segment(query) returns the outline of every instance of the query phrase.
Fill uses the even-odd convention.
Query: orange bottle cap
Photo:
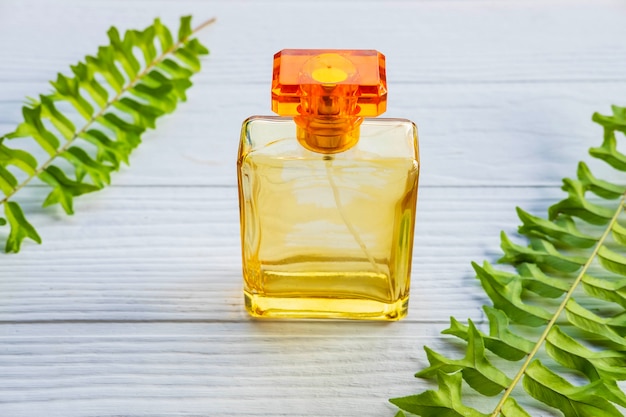
[[[272,110],[282,116],[337,117],[372,117],[380,115],[386,110],[387,88],[384,55],[374,50],[316,50],[286,49],[275,54],[272,85]]]

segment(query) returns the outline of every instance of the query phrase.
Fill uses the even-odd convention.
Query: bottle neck
[[[317,153],[330,154],[342,152],[347,150],[354,146],[358,142],[360,134],[360,125],[364,119],[360,117],[306,116],[294,116],[294,120],[297,126],[297,139],[301,145],[307,149]]]

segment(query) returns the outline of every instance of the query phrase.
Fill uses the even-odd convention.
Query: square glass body
[[[331,154],[318,153],[305,149],[296,138],[296,125],[291,117],[254,116],[243,123],[238,159],[238,175],[245,305],[250,314],[257,317],[328,318],[397,320],[407,315],[419,163],[416,127],[411,121],[400,119],[365,119],[361,125],[359,140],[353,147],[343,152]]]

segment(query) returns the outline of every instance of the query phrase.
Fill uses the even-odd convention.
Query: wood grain
[[[386,400],[390,397],[409,393],[424,383],[414,380],[412,372],[420,362],[415,358],[420,344],[436,342],[425,328],[407,322],[396,325],[306,323],[282,322],[244,323],[222,325],[217,323],[195,324],[110,324],[11,325],[6,329],[14,334],[5,338],[0,355],[0,404],[5,415],[25,415],[37,406],[49,416],[96,416],[133,415],[165,416],[184,415],[224,415],[251,416],[300,415],[305,416],[344,415],[350,408],[365,416],[391,415],[393,408]]]
[[[456,358],[460,353],[438,335],[452,315],[484,324],[480,306],[486,299],[471,270],[470,261],[498,260],[500,229],[514,235],[517,224],[515,205],[539,215],[564,194],[559,189],[561,177],[574,175],[576,162],[601,141],[602,131],[589,120],[593,111],[610,112],[610,104],[625,104],[626,6],[620,1],[501,1],[489,0],[399,1],[343,0],[339,1],[71,0],[0,0],[0,134],[11,130],[19,123],[23,98],[49,91],[48,81],[106,41],[106,31],[112,23],[121,29],[145,27],[155,15],[174,25],[180,15],[193,13],[196,22],[217,15],[218,23],[199,35],[211,50],[185,104],[160,123],[131,158],[132,166],[113,176],[113,187],[76,200],[76,215],[68,218],[57,208],[40,209],[46,188],[34,185],[20,192],[19,199],[45,241],[41,246],[27,243],[19,255],[2,256],[0,263],[0,417],[169,416],[394,416],[387,398],[414,393],[430,386],[412,375],[425,364],[424,343]],[[387,55],[389,87],[388,117],[405,117],[418,122],[422,161],[409,318],[399,323],[253,321],[244,314],[242,303],[235,160],[241,121],[252,114],[269,114],[269,84],[272,54],[290,47],[377,48]],[[599,177],[615,174],[612,170],[592,161],[592,168]],[[549,412],[534,409],[533,416],[549,416]]]
[[[610,104],[619,103],[626,94],[626,83],[580,83],[574,88],[569,84],[529,85],[518,84],[474,85],[415,85],[390,87],[388,116],[403,117],[414,120],[418,126],[422,164],[421,183],[427,186],[557,186],[564,176],[573,175],[576,161],[585,157],[588,147],[600,145],[602,139],[602,128],[590,121],[593,111],[610,112]],[[240,86],[221,86],[198,84],[189,93],[190,98],[175,113],[159,121],[157,130],[146,133],[143,145],[131,156],[131,169],[124,167],[121,173],[113,175],[113,185],[166,186],[185,185],[236,185],[235,162],[241,125],[244,119],[254,114],[269,114],[269,89],[268,85]],[[0,130],[9,131],[20,122],[21,109],[16,103],[26,92],[11,87],[6,94],[14,96],[14,101],[0,103]],[[614,171],[600,163],[591,166],[599,176],[612,175]],[[208,60],[206,67],[210,67],[214,61]],[[24,148],[35,148],[28,142]]]
[[[30,219],[43,234],[44,244],[40,246],[28,243],[19,255],[5,257],[0,265],[0,295],[0,320],[6,323],[73,320],[92,321],[198,320],[212,322],[247,320],[243,308],[238,215],[235,188],[189,187],[112,187],[105,191],[77,200],[76,215],[70,218],[60,215],[58,210],[41,210]],[[531,212],[544,215],[547,204],[565,196],[559,189],[551,188],[495,187],[491,188],[423,187],[419,196],[414,253],[411,307],[408,321],[446,323],[450,314],[480,319],[480,302],[485,300],[472,272],[469,262],[487,260],[495,262],[500,255],[499,231],[503,229],[513,234],[518,223],[513,206],[521,205]],[[29,209],[42,199],[44,189],[31,187],[24,208]]]
[[[273,53],[284,48],[353,48],[378,49],[388,54],[390,79],[401,83],[441,83],[564,82],[626,80],[622,69],[626,63],[626,48],[619,36],[626,7],[619,0],[581,1],[460,1],[323,1],[319,2],[259,1],[144,1],[108,0],[55,2],[43,0],[5,1],[0,5],[0,33],[10,34],[12,38],[37,41],[24,48],[25,42],[4,42],[0,50],[4,59],[0,74],[24,80],[34,79],[43,83],[49,78],[49,68],[65,69],[68,64],[94,51],[94,46],[106,42],[106,30],[113,24],[123,29],[147,26],[153,16],[161,16],[172,25],[180,15],[192,13],[198,22],[217,15],[219,22],[203,35],[213,51],[216,62],[202,76],[216,84],[226,83],[237,84],[261,83],[266,86]]]

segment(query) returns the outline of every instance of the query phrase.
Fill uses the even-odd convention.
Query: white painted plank
[[[26,243],[20,255],[5,256],[0,264],[0,295],[0,321],[5,322],[79,320],[173,320],[234,321],[247,320],[242,304],[238,213],[235,188],[173,187],[117,187],[77,200],[77,214],[72,217],[56,214],[54,210],[39,210],[31,218],[45,240],[42,246]],[[519,205],[536,214],[544,214],[546,207],[565,195],[559,190],[552,188],[425,188],[421,190],[418,204],[410,313],[408,320],[420,322],[447,322],[450,314],[480,319],[480,300],[486,300],[470,267],[470,261],[496,260],[501,256],[499,236],[500,229],[514,234],[518,223],[514,207]],[[32,188],[32,200],[24,205],[27,210],[34,208],[35,194],[42,190]]]
[[[432,382],[413,378],[413,374],[427,364],[422,345],[426,345],[451,357],[461,357],[457,341],[451,336],[439,336],[431,327],[405,321],[391,324],[376,323],[265,321],[232,324],[199,323],[114,323],[67,323],[39,325],[10,325],[6,336],[0,336],[0,372],[0,410],[13,417],[31,417],[33,409],[42,410],[50,417],[95,416],[259,416],[393,416],[396,412],[386,399],[417,393],[433,386]],[[477,397],[469,390],[464,402],[487,413],[497,400]],[[521,401],[535,417],[550,416],[544,409],[529,407]],[[515,364],[509,364],[506,370],[511,376],[515,371]]]
[[[387,116],[410,118],[418,124],[422,167],[422,184],[431,186],[490,185],[559,185],[562,177],[574,175],[577,161],[586,157],[588,147],[600,145],[602,138],[602,129],[590,121],[593,111],[610,112],[610,104],[621,104],[626,94],[626,83],[586,84],[523,84],[474,85],[416,85],[391,87]],[[189,101],[172,114],[159,121],[158,130],[147,133],[144,142],[131,157],[131,167],[113,175],[113,185],[236,185],[235,165],[241,122],[252,114],[269,114],[269,85],[225,86],[198,84],[191,89]],[[0,84],[0,92],[4,89],[8,101],[0,97],[0,131],[10,131],[19,123],[21,111],[18,99],[25,93],[20,84],[9,88]],[[599,163],[599,174],[604,175],[612,172]],[[26,148],[34,149],[26,139]]]
[[[198,21],[217,16],[220,22],[202,36],[214,51],[216,63],[204,75],[215,83],[265,83],[270,72],[272,54],[283,48],[373,48],[388,53],[390,79],[406,83],[535,81],[625,80],[622,69],[626,64],[626,47],[621,40],[626,30],[622,24],[626,11],[621,1],[495,1],[344,1],[295,2],[285,1],[129,1],[125,0],[63,1],[3,0],[0,4],[0,38],[14,40],[0,44],[0,54],[3,58],[0,79],[15,77],[43,82],[48,78],[50,69],[64,70],[68,64],[95,50],[95,45],[106,42],[105,33],[109,26],[140,28],[146,26],[154,16],[161,16],[172,24],[180,15],[192,13]]]
[[[155,14],[172,23],[177,16],[191,11],[197,18],[218,15],[219,23],[201,35],[212,51],[186,103],[174,115],[163,120],[133,157],[133,167],[116,175],[114,187],[77,200],[77,215],[68,218],[55,209],[38,209],[44,189],[30,186],[19,195],[45,241],[43,246],[27,244],[19,255],[2,257],[0,268],[0,416],[239,416],[393,416],[387,398],[415,392],[427,386],[411,375],[424,364],[423,343],[434,346],[455,357],[458,353],[437,336],[452,314],[481,321],[480,305],[486,298],[474,280],[469,261],[499,258],[499,230],[514,231],[517,224],[513,207],[517,204],[539,215],[563,194],[555,187],[562,176],[574,174],[575,164],[600,139],[601,131],[588,120],[592,112],[620,102],[626,94],[624,5],[618,1],[446,1],[340,2],[104,0],[82,1],[0,0],[0,133],[11,130],[19,119],[21,98],[48,90],[46,81],[104,41],[107,26],[143,28]],[[390,86],[389,116],[413,118],[420,126],[423,169],[416,232],[413,287],[409,318],[399,323],[293,322],[255,322],[244,314],[242,304],[234,161],[240,122],[250,114],[267,114],[271,55],[283,47],[331,47],[378,48],[387,54]]]
[[[422,342],[439,348],[442,342],[427,328],[406,322],[384,325],[377,323],[255,322],[235,324],[103,324],[21,325],[3,326],[5,333],[0,336],[0,412],[11,417],[30,417],[35,406],[49,417],[96,416],[177,416],[186,415],[219,416],[268,416],[287,415],[310,416],[391,416],[395,413],[387,398],[411,394],[428,383],[413,379],[413,374],[423,361]]]
[[[388,116],[412,118],[420,127],[423,161],[423,182],[432,185],[556,185],[562,176],[570,174],[572,165],[600,136],[600,130],[588,121],[593,110],[608,112],[610,103],[623,104],[626,88],[621,38],[623,7],[615,2],[574,2],[564,9],[560,5],[515,1],[504,6],[497,2],[463,3],[408,2],[372,3],[357,9],[352,2],[338,2],[332,12],[309,10],[305,2],[151,2],[150,11],[170,19],[187,8],[199,15],[223,15],[219,24],[207,30],[206,41],[214,49],[190,94],[190,102],[159,124],[159,132],[148,133],[145,144],[133,158],[133,169],[116,178],[116,183],[127,185],[160,184],[233,185],[237,138],[242,120],[251,114],[268,114],[271,54],[282,47],[309,47],[323,43],[339,47],[376,47],[387,52],[390,89]],[[0,77],[0,132],[11,131],[19,121],[21,100],[26,96],[49,90],[45,82],[103,41],[107,24],[119,20],[121,27],[145,25],[146,2],[20,2],[4,0],[0,16],[0,38],[16,41],[0,43],[1,71],[11,70]],[[329,28],[347,27],[345,36],[338,40],[330,29],[319,34],[303,29],[302,19],[311,22],[317,19]],[[380,26],[377,32],[362,30],[375,24],[369,19],[397,24]],[[278,11],[280,26],[261,17]],[[446,76],[446,71],[455,71],[457,76]],[[528,164],[527,160],[534,157],[538,163]],[[604,77],[605,71],[619,71]]]

